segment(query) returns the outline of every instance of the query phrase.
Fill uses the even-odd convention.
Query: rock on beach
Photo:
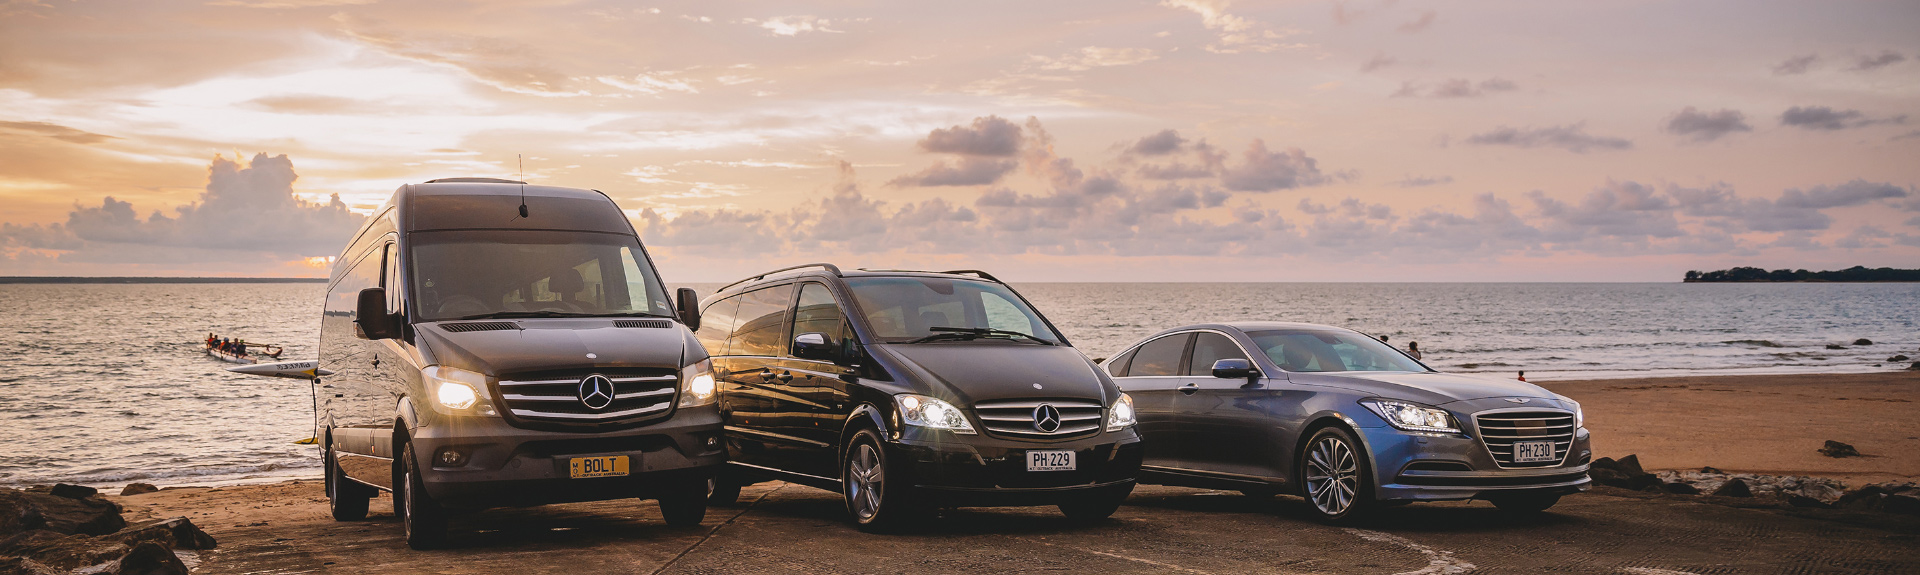
[[[24,490],[0,489],[0,574],[85,573],[92,575],[187,575],[187,568],[174,551],[178,549],[200,550],[215,548],[217,541],[183,516],[128,525],[122,517],[120,506],[100,496],[95,489],[81,486],[59,485],[51,487],[35,487]]]

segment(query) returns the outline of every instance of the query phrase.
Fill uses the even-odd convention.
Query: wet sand
[[[1920,480],[1920,371],[1892,371],[1884,373],[1689,377],[1552,382],[1539,385],[1582,402],[1597,456],[1616,458],[1636,453],[1646,470],[1693,469],[1709,466],[1732,472],[1832,477],[1856,485],[1875,482]],[[1863,457],[1831,458],[1817,452],[1827,439],[1854,445]]]

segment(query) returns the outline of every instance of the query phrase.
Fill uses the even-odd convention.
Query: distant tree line
[[[1920,282],[1920,270],[1885,268],[1870,269],[1863,266],[1855,266],[1844,270],[1812,272],[1804,269],[1796,270],[1780,269],[1771,271],[1754,267],[1741,267],[1707,272],[1689,271],[1685,274],[1684,282]]]

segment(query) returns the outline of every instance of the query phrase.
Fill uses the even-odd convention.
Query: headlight
[[[975,434],[974,430],[960,410],[947,402],[933,397],[911,394],[894,395],[896,405],[904,423],[934,429],[943,429],[962,434]]]
[[[1135,424],[1136,420],[1135,412],[1131,398],[1128,394],[1122,393],[1119,398],[1109,409],[1106,427],[1106,431],[1110,432],[1119,431]]]
[[[486,376],[480,373],[461,369],[442,366],[430,366],[422,370],[422,374],[426,379],[427,387],[432,391],[434,403],[444,411],[475,413],[488,416],[498,415],[492,404],[483,398],[481,391],[486,389]]]
[[[709,358],[683,368],[681,374],[682,387],[680,399],[678,403],[679,407],[693,407],[713,404],[716,399],[716,381],[711,362]]]
[[[1446,410],[1404,402],[1374,399],[1360,402],[1374,411],[1396,428],[1403,430],[1454,433],[1462,432]]]
[[[1576,430],[1584,427],[1584,416],[1582,408],[1578,402],[1564,396],[1558,397],[1563,403],[1571,405],[1574,413]]]

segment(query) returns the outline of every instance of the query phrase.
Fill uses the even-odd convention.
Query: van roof
[[[633,230],[624,213],[603,193],[595,190],[526,184],[488,178],[445,178],[418,184],[403,185],[396,191],[393,201],[399,208],[400,224],[407,232],[435,230],[475,229],[529,229],[590,231],[632,234]],[[520,217],[519,207],[524,204],[528,208],[526,217]]]
[[[728,284],[715,292],[711,298],[732,292],[743,291],[766,283],[803,277],[833,277],[837,278],[860,277],[939,277],[964,279],[1005,284],[1001,280],[985,272],[977,270],[955,270],[939,272],[929,271],[893,269],[860,269],[844,271],[835,265],[826,263],[813,263],[772,270]]]

